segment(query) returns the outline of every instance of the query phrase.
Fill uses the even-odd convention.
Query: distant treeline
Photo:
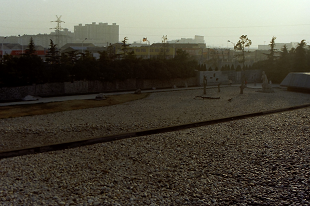
[[[247,64],[243,69],[239,64],[235,69],[234,65],[227,65],[223,66],[220,70],[225,71],[233,70],[231,71],[254,70],[260,70],[265,72],[267,76],[268,80],[270,80],[274,83],[281,83],[283,79],[287,76],[288,73],[293,72],[310,72],[310,47],[306,45],[305,39],[298,43],[297,48],[293,48],[288,51],[286,45],[279,51],[275,49],[275,41],[276,37],[273,37],[269,45],[270,47],[269,51],[265,54],[267,58],[266,60],[256,62],[252,65],[248,66]],[[212,71],[211,67],[207,69]],[[215,70],[218,70],[216,67]]]
[[[181,50],[177,51],[174,59],[166,59],[163,53],[161,58],[153,59],[147,59],[137,58],[131,53],[127,53],[125,49],[123,55],[115,55],[112,50],[102,51],[99,59],[94,58],[90,52],[86,51],[83,54],[76,51],[58,54],[56,47],[52,41],[46,57],[45,63],[40,57],[36,55],[32,39],[29,45],[29,49],[21,57],[15,57],[8,55],[4,56],[2,64],[0,64],[0,86],[20,86],[56,82],[87,80],[92,80],[109,81],[131,79],[159,79],[182,78],[186,78],[195,76],[195,70],[199,70],[200,67],[196,60],[191,59],[187,53]]]
[[[35,47],[31,38],[28,48],[25,53],[19,57],[15,57],[10,55],[5,55],[0,65],[0,87],[9,86],[7,87],[57,82],[63,82],[85,80],[92,80],[109,81],[131,79],[161,79],[186,78],[195,76],[195,71],[200,71],[213,70],[207,67],[203,63],[199,65],[197,61],[189,57],[188,53],[182,50],[177,50],[174,59],[166,59],[165,54],[156,59],[146,59],[138,58],[131,52],[127,52],[126,41],[123,42],[123,54],[119,55],[115,54],[113,49],[108,46],[107,51],[100,52],[100,59],[95,59],[90,52],[86,51],[82,53],[75,51],[59,54],[54,43],[51,41],[50,47],[44,62],[39,56],[35,55]],[[282,51],[275,51],[275,36],[270,43],[270,50],[267,55],[267,60],[257,62],[250,66],[241,67],[241,66],[226,65],[221,68],[214,68],[215,70],[228,71],[238,71],[255,69],[265,71],[267,77],[275,83],[280,83],[289,72],[310,72],[310,51],[306,44],[305,40],[301,41],[296,48],[291,49],[289,52],[284,45]]]
[[[275,83],[281,83],[283,79],[287,76],[288,73],[293,72],[310,72],[310,48],[306,44],[305,40],[301,41],[296,48],[292,48],[289,52],[285,45],[279,52],[275,48],[275,37],[273,37],[270,43],[270,49],[267,55],[267,60],[257,62],[252,65],[252,69],[259,69],[265,72],[269,80]]]

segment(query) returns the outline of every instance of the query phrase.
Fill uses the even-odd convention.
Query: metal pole
[[[22,37],[19,35],[18,34],[20,41],[19,42],[20,46],[21,44],[22,49],[22,53],[20,54],[23,54],[23,47],[22,40],[20,38]]]
[[[2,54],[1,63],[3,60],[3,52],[4,54],[3,45],[4,40],[8,37],[4,37],[3,41],[2,42]]]
[[[148,59],[150,59],[150,52],[151,46],[150,48],[150,43],[151,42],[147,41],[149,45],[148,52]]]
[[[83,43],[84,43],[84,41],[88,38],[86,38],[82,41],[82,57],[84,53],[84,50],[83,50]],[[82,58],[83,58],[83,57]]]

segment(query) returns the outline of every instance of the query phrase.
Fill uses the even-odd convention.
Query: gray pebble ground
[[[4,159],[0,160],[0,205],[310,205],[310,108],[296,110],[178,131],[127,139],[66,150]],[[193,98],[202,94],[201,90],[155,93],[144,99],[115,106],[57,113],[53,114],[0,120],[0,150],[51,143],[118,133],[194,122],[310,103],[310,94],[290,92],[280,89],[275,89],[275,93],[265,93],[257,92],[253,89],[245,89],[244,94],[240,96],[238,87],[221,88],[221,94],[214,89],[206,91],[212,96],[221,96],[220,100],[202,100]]]

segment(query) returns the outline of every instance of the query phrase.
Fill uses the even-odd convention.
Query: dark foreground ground
[[[5,159],[0,160],[0,204],[5,205],[310,205],[310,109],[306,108],[287,112],[284,112],[191,129],[128,139],[61,151],[44,153]]]

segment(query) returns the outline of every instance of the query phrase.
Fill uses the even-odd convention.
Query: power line
[[[142,26],[144,27],[126,26],[122,26],[122,28],[129,29],[174,29],[172,30],[181,29],[227,29],[246,28],[261,28],[280,27],[289,27],[306,26],[310,26],[310,24],[294,24],[280,25],[276,24],[278,25],[262,25],[238,26],[217,26],[197,27],[178,27],[174,28],[170,27],[148,27]],[[19,21],[5,20],[1,20],[1,22],[16,22],[20,23],[27,22],[42,23],[46,23],[43,21]],[[74,25],[74,24],[78,25],[80,23],[74,22],[67,22],[67,24],[71,24]],[[50,21],[53,22],[57,22],[60,20],[59,24],[60,23],[62,22],[64,23],[66,22],[61,21],[56,15],[57,19],[56,21]],[[10,28],[19,28],[21,27],[3,26],[1,27]],[[61,17],[62,16],[58,17],[61,18]]]

